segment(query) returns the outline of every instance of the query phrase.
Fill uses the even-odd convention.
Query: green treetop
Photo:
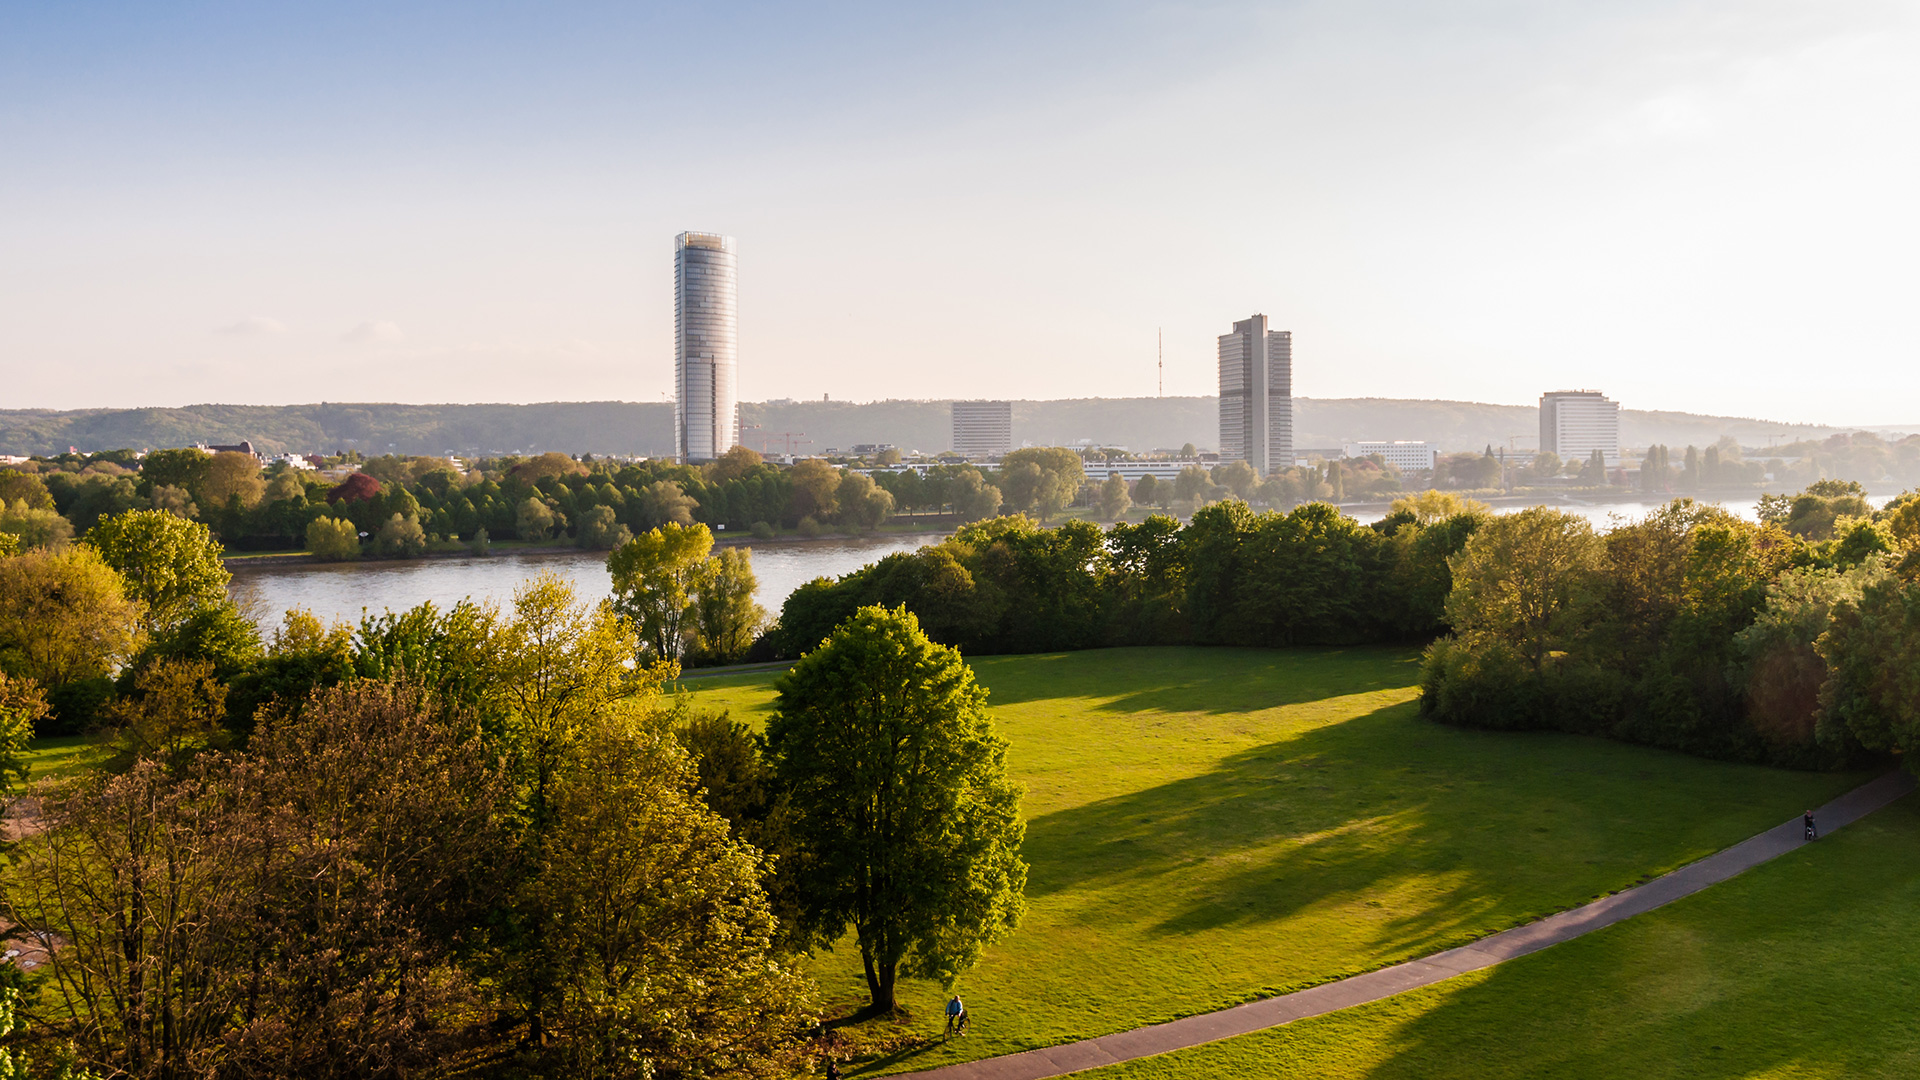
[[[777,711],[768,725],[768,752],[776,777],[790,798],[800,911],[797,939],[829,946],[851,926],[856,932],[874,1012],[893,1010],[897,974],[950,981],[976,961],[985,946],[1019,922],[1027,867],[1018,852],[1025,830],[1019,814],[1019,789],[1006,777],[1006,744],[993,733],[982,689],[957,651],[928,640],[912,613],[873,606],[860,609],[778,683]]]

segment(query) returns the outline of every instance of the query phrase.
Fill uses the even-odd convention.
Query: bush
[[[819,522],[813,516],[804,516],[798,524],[798,531],[802,536],[811,538],[819,536],[822,530]]]
[[[309,522],[306,530],[307,548],[315,557],[328,561],[347,561],[360,557],[361,549],[357,528],[350,520],[322,517]]]
[[[416,518],[403,516],[396,513],[381,527],[375,539],[376,550],[382,557],[397,558],[414,558],[425,553],[427,543],[424,531]]]
[[[775,535],[775,529],[766,521],[754,521],[750,527],[751,534],[754,539],[761,540],[772,539]]]
[[[491,548],[490,538],[488,532],[484,527],[480,527],[475,532],[468,544],[469,551],[475,556],[485,556],[490,554]]]

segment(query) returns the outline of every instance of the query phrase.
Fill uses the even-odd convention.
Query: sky
[[[1215,337],[1255,311],[1294,333],[1295,394],[1534,402],[1545,389],[1600,388],[1627,406],[1854,425],[1920,423],[1920,350],[1912,324],[1920,267],[1920,0],[1553,0],[923,4],[107,3],[0,4],[0,408],[137,407],[211,402],[664,400],[672,389],[672,236],[689,228],[737,237],[742,399],[1145,396],[1157,393],[1156,344],[1163,334],[1167,395],[1215,391]]]

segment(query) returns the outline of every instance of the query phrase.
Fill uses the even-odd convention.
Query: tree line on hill
[[[365,616],[356,628],[293,611],[268,635],[237,611],[211,530],[166,510],[132,509],[100,518],[81,539],[22,551],[15,534],[0,534],[0,797],[30,793],[30,816],[0,873],[0,932],[36,958],[33,968],[0,967],[0,1047],[9,1077],[441,1076],[791,1077],[819,1051],[820,993],[804,972],[806,953],[843,944],[858,949],[869,977],[869,1012],[892,1011],[899,978],[953,979],[1021,918],[1025,877],[1019,797],[973,676],[956,651],[930,641],[906,611],[860,610],[781,680],[777,711],[763,738],[666,690],[678,667],[646,611],[660,611],[661,564],[702,561],[712,540],[702,525],[672,531],[706,541],[663,550],[656,529],[622,546],[620,600],[589,605],[553,574],[527,581],[506,608],[470,603]],[[29,737],[82,725],[107,756],[100,767],[66,782],[26,786]]]
[[[54,455],[72,446],[88,452],[125,446],[156,447],[248,441],[269,453],[353,450],[366,454],[491,456],[548,452],[664,456],[672,454],[672,404],[659,402],[583,402],[516,405],[416,405],[330,402],[287,406],[200,405],[166,409],[0,410],[0,453]],[[1333,447],[1358,439],[1390,438],[1434,442],[1444,450],[1473,449],[1534,429],[1536,408],[1437,400],[1295,398],[1293,419],[1297,447]],[[1011,402],[1015,439],[1032,445],[1079,445],[1083,440],[1144,451],[1214,441],[1219,405],[1212,395]],[[898,400],[866,402],[799,400],[742,403],[740,420],[746,433],[802,433],[798,445],[815,454],[864,443],[886,443],[932,453],[945,449],[950,404],[943,401]],[[1627,445],[1706,446],[1727,435],[1755,447],[1775,438],[1824,441],[1835,429],[1729,417],[1623,409],[1621,436]],[[780,434],[755,445],[776,450],[785,444]],[[1832,475],[1872,482],[1880,476],[1843,472]]]

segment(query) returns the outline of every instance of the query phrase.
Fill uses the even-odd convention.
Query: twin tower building
[[[682,232],[675,239],[675,455],[683,463],[717,459],[741,441],[738,402],[737,270],[734,238],[705,232]],[[1233,324],[1233,332],[1219,337],[1219,448],[1222,461],[1245,460],[1262,475],[1292,465],[1291,333],[1268,329],[1267,318],[1259,314]]]

